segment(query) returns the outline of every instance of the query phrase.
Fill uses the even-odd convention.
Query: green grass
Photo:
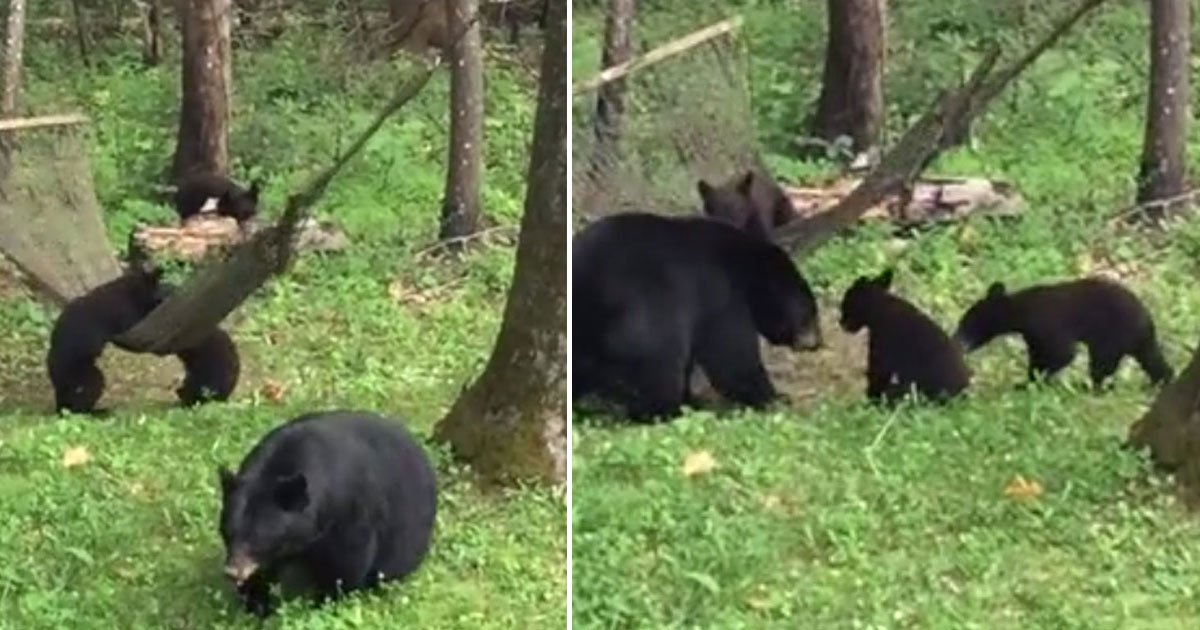
[[[347,167],[318,207],[318,216],[334,219],[349,235],[353,248],[337,257],[302,256],[293,271],[263,288],[226,322],[242,353],[243,377],[232,401],[191,411],[175,410],[173,388],[182,373],[177,361],[108,351],[103,362],[110,383],[102,404],[116,413],[108,420],[54,417],[41,359],[54,314],[0,282],[0,585],[0,629],[257,627],[257,622],[239,610],[221,571],[216,465],[236,464],[266,430],[305,411],[339,408],[367,409],[403,418],[419,436],[427,436],[464,385],[480,372],[492,347],[513,267],[513,248],[503,245],[478,246],[459,259],[433,258],[421,252],[434,239],[444,175],[447,80],[441,75]],[[485,490],[439,446],[428,445],[439,474],[439,515],[431,555],[411,580],[319,610],[298,602],[284,608],[268,627],[309,628],[389,627],[562,628],[566,604],[566,506],[562,489]],[[329,161],[396,88],[402,67],[319,60],[336,48],[311,31],[286,37],[269,50],[237,52],[235,126],[231,140],[235,174],[267,178],[266,214],[277,214],[287,193]],[[38,112],[82,109],[95,119],[87,146],[109,230],[119,244],[136,220],[170,224],[172,212],[149,193],[169,162],[175,134],[177,65],[143,72],[129,51],[114,51],[87,72],[50,43],[32,40],[30,54],[29,108]],[[533,104],[533,79],[520,65],[493,58],[489,67],[488,163],[484,199],[489,217],[513,230],[521,209]],[[274,403],[263,392],[264,385],[284,387],[283,400]],[[91,455],[83,465],[67,467],[65,453]]]
[[[575,415],[573,490],[574,614],[577,628],[1193,628],[1200,616],[1195,564],[1200,554],[1200,524],[1178,504],[1168,483],[1151,473],[1142,459],[1117,447],[1153,396],[1134,365],[1123,366],[1114,391],[1098,395],[1086,390],[1086,355],[1082,351],[1061,385],[1020,389],[1026,359],[1020,342],[995,343],[969,358],[976,377],[969,397],[946,407],[873,408],[863,403],[863,340],[833,329],[841,293],[857,275],[897,266],[897,290],[949,328],[994,279],[1016,287],[1103,271],[1116,273],[1144,299],[1156,318],[1169,359],[1179,369],[1192,353],[1200,323],[1200,294],[1196,293],[1198,225],[1190,221],[1160,238],[1109,228],[1106,219],[1129,202],[1141,146],[1146,68],[1143,7],[1121,2],[1107,7],[1022,77],[977,126],[975,144],[939,159],[934,173],[986,175],[1015,183],[1029,204],[1022,220],[1000,224],[978,220],[927,232],[905,243],[876,228],[828,244],[800,266],[822,299],[831,351],[782,360],[780,388],[803,393],[801,404],[768,412],[717,415],[696,410],[665,426],[633,427]],[[739,9],[746,18],[758,135],[771,163],[792,181],[815,168],[790,156],[788,143],[817,94],[823,39],[822,14],[782,3],[747,2]],[[893,139],[934,96],[930,87],[958,78],[984,37],[1023,42],[1035,37],[976,3],[960,3],[973,29],[966,41],[923,36],[931,17],[959,14],[944,3],[916,2],[893,8],[887,87],[889,134]],[[712,21],[708,5],[692,14],[660,12],[645,19],[676,35]],[[1043,494],[1030,501],[1014,500],[1003,491],[1018,475],[1042,484]],[[708,474],[684,475],[684,459],[706,450],[718,465]],[[579,28],[576,50],[595,41]],[[1030,28],[1045,27],[1048,11],[1035,15]]]

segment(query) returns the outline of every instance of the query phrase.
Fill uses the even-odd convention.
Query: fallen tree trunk
[[[967,137],[965,131],[971,123],[1005,87],[1056,42],[1089,12],[1106,0],[1084,0],[1072,12],[1060,20],[1046,37],[1021,57],[993,74],[993,70],[1000,53],[997,47],[987,52],[963,87],[945,92],[934,104],[899,140],[870,172],[858,187],[828,212],[788,224],[776,230],[774,236],[777,242],[801,255],[807,254],[857,222],[859,217],[887,196],[908,189],[912,183],[939,154],[955,146],[960,139]]]

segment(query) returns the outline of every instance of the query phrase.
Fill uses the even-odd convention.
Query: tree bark
[[[567,51],[566,0],[557,0],[549,6],[538,103],[514,278],[497,342],[482,375],[462,394],[436,429],[437,438],[450,443],[457,454],[488,479],[505,482],[529,479],[563,482],[566,476],[567,236]]]
[[[481,28],[478,19],[478,0],[445,0],[448,30],[452,39],[448,51],[448,58],[451,66],[450,115],[450,142],[446,189],[441,216],[439,238],[444,240],[462,237],[475,233],[478,229],[481,201],[484,96]]]
[[[1127,445],[1139,449],[1148,449],[1153,460],[1159,468],[1174,473],[1188,502],[1194,506],[1200,504],[1200,348],[1182,372],[1175,379],[1159,392],[1147,413],[1130,428]]]
[[[5,59],[2,92],[0,90],[0,115],[7,116],[13,115],[16,110],[22,77],[24,37],[25,27],[26,5],[25,0],[10,0],[7,20],[5,48]]]
[[[601,85],[597,93],[594,132],[596,137],[595,156],[612,156],[619,144],[625,107],[626,83],[624,79],[618,79]],[[633,57],[632,34],[636,9],[636,0],[610,0],[606,22],[601,64],[603,70],[628,61]]]
[[[1151,73],[1143,152],[1140,166],[1137,202],[1142,203],[1179,197],[1184,191],[1186,184],[1186,148],[1190,103],[1189,67],[1190,51],[1190,0],[1150,0],[1151,35],[1150,39]],[[1168,208],[1159,205],[1139,215],[1154,220],[1162,219]]]
[[[230,122],[231,58],[231,24],[232,8],[230,0],[180,0],[179,10],[183,37],[182,100],[177,147],[172,172],[176,181],[189,172],[202,171],[225,174],[228,167],[228,131]]]
[[[810,131],[813,136],[832,142],[841,136],[850,136],[854,152],[861,154],[877,147],[884,122],[883,72],[886,40],[885,30],[886,0],[827,0],[828,35],[822,87]]]

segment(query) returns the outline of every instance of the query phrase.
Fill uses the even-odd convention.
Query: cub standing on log
[[[261,182],[256,179],[247,190],[229,178],[222,175],[211,173],[196,173],[184,177],[179,183],[175,198],[176,210],[182,222],[202,212],[210,199],[217,198],[216,214],[235,219],[241,227],[256,215]]]

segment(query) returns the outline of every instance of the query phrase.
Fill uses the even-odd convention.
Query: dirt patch
[[[178,400],[174,392],[184,376],[181,363],[174,356],[158,357],[153,355],[128,353],[110,346],[101,358],[99,367],[104,372],[107,384],[99,406],[120,414],[135,411],[151,412],[177,406]],[[6,348],[0,355],[0,364],[6,364],[6,369],[0,372],[0,414],[18,412],[39,415],[53,415],[53,393],[45,371],[43,340],[33,340],[19,348]],[[266,381],[265,376],[256,370],[258,345],[237,339],[242,361],[242,372],[232,400],[252,396]]]
[[[825,346],[817,352],[797,352],[790,349],[762,344],[761,349],[764,363],[777,390],[790,399],[793,405],[805,406],[821,398],[860,396],[865,391],[866,347],[866,334],[848,335],[838,325],[837,308],[822,304],[820,317]],[[693,390],[704,405],[719,409],[728,407],[702,374],[698,372],[693,378]]]

